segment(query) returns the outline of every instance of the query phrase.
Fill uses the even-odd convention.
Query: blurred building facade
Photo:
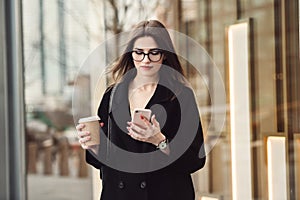
[[[89,69],[80,68],[91,51],[104,41],[116,34],[129,30],[138,21],[152,18],[160,20],[169,28],[180,32],[190,37],[205,49],[217,68],[206,67],[204,74],[199,74],[194,66],[187,62],[183,62],[186,74],[195,91],[203,124],[206,131],[205,138],[207,146],[212,146],[205,168],[192,175],[198,199],[300,199],[300,82],[298,78],[300,74],[299,31],[300,12],[299,1],[267,0],[255,0],[251,1],[237,0],[220,1],[214,0],[107,1],[60,0],[56,1],[29,0],[5,2],[1,1],[1,61],[3,65],[1,69],[1,124],[5,130],[1,136],[3,158],[7,159],[7,164],[1,165],[4,181],[0,186],[3,197],[26,198],[27,175],[25,153],[27,149],[26,145],[25,129],[36,113],[44,113],[54,131],[65,132],[72,130],[74,124],[72,113],[81,112],[77,115],[88,115],[94,112],[108,81],[104,76],[97,87],[90,83],[99,79],[99,75],[90,73]],[[213,99],[221,99],[219,91],[223,86],[226,94],[225,104],[226,116],[224,125],[220,131],[211,122]],[[72,110],[72,98],[74,87],[80,87],[84,90],[81,104],[87,112]],[[92,181],[94,198],[97,199],[101,188],[98,181],[98,175],[95,171],[89,174],[88,179]],[[192,57],[198,57],[192,51],[193,47],[183,45],[174,38],[178,50]],[[224,85],[214,81],[216,74],[214,70],[218,71]],[[63,112],[66,116],[54,122]],[[13,155],[18,161],[8,161]],[[15,31],[22,26],[21,34]],[[14,124],[19,124],[18,128],[14,128]]]

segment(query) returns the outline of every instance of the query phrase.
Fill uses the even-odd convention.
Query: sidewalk
[[[83,199],[88,200],[92,200],[92,181],[88,178],[64,177],[54,176],[32,175],[28,175],[28,200],[42,200],[40,199],[47,200],[81,200]]]

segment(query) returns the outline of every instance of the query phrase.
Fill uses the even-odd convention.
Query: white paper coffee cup
[[[89,131],[90,133],[91,140],[85,143],[87,146],[96,145],[100,144],[100,126],[99,122],[100,118],[97,116],[89,116],[91,117],[81,118],[79,119],[78,123],[83,124],[86,126],[81,130],[85,131]]]

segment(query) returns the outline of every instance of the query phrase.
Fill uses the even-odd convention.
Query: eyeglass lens
[[[156,62],[160,60],[162,55],[161,51],[157,50],[148,51],[150,52],[148,53],[143,53],[145,52],[138,50],[134,50],[136,51],[132,51],[132,56],[135,61],[140,62],[144,59],[147,54],[149,60],[152,62]]]

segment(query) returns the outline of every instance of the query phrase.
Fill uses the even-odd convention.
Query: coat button
[[[142,181],[140,185],[141,190],[142,189],[146,188],[146,184],[147,185],[145,181]]]
[[[120,181],[118,185],[119,188],[122,189],[123,189],[125,185],[124,185],[123,181]]]

